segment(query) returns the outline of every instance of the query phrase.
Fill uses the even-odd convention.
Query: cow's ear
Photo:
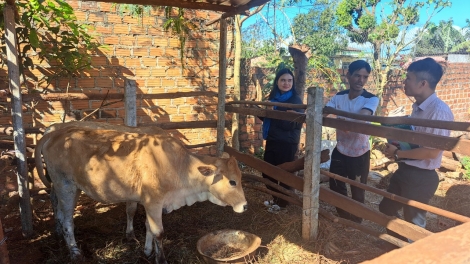
[[[221,158],[225,158],[226,159],[230,158],[230,156],[227,152],[223,152],[221,156]]]
[[[199,166],[198,169],[201,174],[205,176],[210,176],[214,174],[215,173],[215,169],[213,167],[207,166]]]

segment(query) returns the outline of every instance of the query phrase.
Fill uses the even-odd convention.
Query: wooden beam
[[[11,108],[12,116],[12,121],[14,129],[13,137],[16,157],[18,159],[17,172],[18,193],[20,198],[19,203],[21,219],[21,224],[23,236],[30,237],[34,234],[32,220],[32,214],[28,184],[28,174],[26,156],[26,141],[23,127],[22,100],[18,55],[15,22],[15,6],[6,4],[3,11],[5,30],[4,29],[9,82],[9,88],[11,92],[12,100]]]
[[[355,186],[368,191],[378,194],[382,196],[398,202],[436,214],[463,223],[470,222],[470,218],[465,216],[461,215],[432,206],[402,197],[373,187],[341,176],[327,171],[322,170],[321,173],[326,176],[340,181],[348,183],[353,186]]]
[[[95,94],[73,93],[50,93],[48,94],[27,94],[23,95],[23,101],[44,100],[47,101],[61,101],[66,100],[70,101],[79,100],[113,100],[124,99],[124,94]],[[171,99],[176,98],[187,97],[206,96],[213,97],[217,96],[217,93],[208,91],[196,91],[192,92],[177,92],[173,93],[151,94],[136,94],[136,99]]]
[[[319,192],[320,200],[327,202],[332,205],[341,208],[358,216],[372,221],[381,225],[399,234],[415,241],[425,237],[433,233],[420,227],[397,218],[386,216],[386,215],[369,208],[363,204],[349,198],[338,193],[334,192],[327,188],[321,186]],[[284,183],[300,191],[303,187],[303,178],[296,176],[266,162],[247,154],[239,152],[229,146],[225,146],[224,150],[241,162],[268,175],[273,178]]]
[[[139,124],[139,127],[155,126],[166,130],[175,129],[182,129],[203,128],[216,128],[217,126],[217,121],[215,120],[207,120],[205,121],[196,121],[180,122],[176,122],[154,123],[145,123]],[[226,124],[229,125],[229,123]]]
[[[207,142],[209,143],[204,143],[192,145],[186,145],[185,147],[189,149],[193,148],[197,148],[209,146],[214,146],[218,143],[214,142]]]
[[[304,241],[309,241],[318,237],[318,221],[319,199],[320,173],[321,148],[322,124],[323,88],[308,88],[307,95],[308,106],[306,114],[306,138],[304,174],[303,199],[302,228],[302,237]]]
[[[231,105],[236,104],[236,105],[240,104],[257,105],[274,106],[278,106],[287,108],[298,109],[307,109],[307,105],[301,104],[280,103],[278,102],[271,102],[249,101],[245,101],[241,100],[243,101],[235,101],[227,102],[226,105]]]
[[[251,115],[255,116],[272,118],[282,120],[292,121],[296,122],[301,123],[305,122],[305,118],[306,118],[305,114],[293,112],[289,112],[274,110],[270,110],[258,108],[246,108],[238,107],[230,105],[226,105],[225,107],[225,111],[230,112],[238,113],[246,115]]]
[[[24,128],[25,135],[26,134],[40,134],[44,133],[45,128]],[[14,128],[12,127],[0,127],[0,134],[11,136],[12,136],[14,132]]]
[[[343,111],[339,110],[329,107],[325,107],[323,111],[324,114],[332,114],[365,121],[375,122],[383,124],[393,125],[404,124],[427,127],[447,129],[451,130],[464,131],[470,131],[470,122],[456,122],[450,121],[432,120],[415,118],[405,117],[386,117],[366,115],[357,114]]]
[[[375,211],[363,204],[333,191],[328,188],[321,186],[320,189],[320,199],[332,205],[340,208],[360,217],[374,222],[380,224],[380,225],[414,241],[424,238],[432,234],[432,232],[418,226],[395,217],[386,216],[385,214]]]
[[[276,180],[280,181],[298,190],[303,190],[303,179],[290,173],[285,171],[278,167],[256,158],[248,154],[242,153],[229,146],[225,146],[224,151],[233,156],[239,161],[268,175]]]
[[[363,232],[374,236],[386,241],[399,247],[403,247],[409,245],[410,243],[401,240],[390,235],[381,233],[373,229],[352,221],[339,217],[335,216],[331,213],[324,209],[320,208],[319,210],[319,214],[326,218],[330,219],[331,221],[339,223],[343,225],[352,227]]]
[[[224,12],[230,12],[236,10],[236,8],[228,5],[213,4],[202,2],[178,1],[158,0],[101,0],[99,1],[104,2],[122,4],[127,4],[146,5],[165,6],[169,6],[193,9],[208,10]],[[93,1],[91,0],[82,0],[85,1]]]
[[[133,127],[137,127],[137,112],[136,105],[137,107],[136,94],[136,88],[137,90],[136,81],[134,80],[126,79],[125,82],[124,100],[125,108],[125,116],[124,123],[126,126]]]
[[[219,71],[218,86],[218,90],[217,125],[217,139],[216,154],[219,158],[223,154],[223,150],[225,142],[225,107],[226,85],[226,77],[227,55],[227,22],[224,17],[220,22],[220,33],[219,56]]]
[[[470,140],[441,136],[431,134],[415,132],[410,130],[379,126],[360,122],[323,117],[323,126],[331,127],[343,130],[381,137],[415,144],[442,150],[447,150],[470,156]]]

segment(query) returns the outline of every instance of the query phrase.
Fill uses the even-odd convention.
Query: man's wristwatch
[[[399,160],[397,153],[399,149],[398,148],[394,151],[393,155],[395,159],[395,160]]]

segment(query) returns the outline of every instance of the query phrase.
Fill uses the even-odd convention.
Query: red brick
[[[88,22],[104,22],[105,20],[105,14],[100,12],[95,12],[97,13],[90,13],[88,16]]]
[[[135,56],[149,56],[149,49],[147,48],[134,48],[133,51],[132,55]]]
[[[129,26],[127,25],[123,25],[115,24],[113,29],[113,33],[116,34],[129,34]]]
[[[147,34],[147,27],[145,27],[141,25],[131,25],[130,28],[130,34]]]
[[[120,40],[120,44],[123,45],[132,46],[136,45],[136,38],[131,36],[121,36]]]
[[[119,37],[117,36],[107,36],[109,37],[104,37],[103,40],[104,43],[102,44],[114,45],[118,45],[119,43]]]
[[[158,57],[163,55],[164,54],[164,50],[161,48],[150,48],[149,51],[149,55],[152,56],[156,56]]]
[[[130,56],[131,54],[131,49],[129,48],[116,48],[115,52],[115,56]]]
[[[122,17],[120,15],[114,14],[107,14],[107,22],[111,24],[121,24],[122,22]]]
[[[138,37],[137,38],[137,45],[140,46],[151,46],[152,44],[152,38],[140,36]]]
[[[157,66],[157,59],[155,58],[142,58],[141,60],[143,65],[147,67],[152,67]]]

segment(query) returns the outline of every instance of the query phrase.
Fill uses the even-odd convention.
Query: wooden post
[[[4,238],[3,227],[0,219],[0,264],[8,264],[10,263],[9,258],[9,256],[6,242],[6,238],[5,237]]]
[[[303,197],[302,231],[302,238],[306,241],[317,238],[318,232],[319,191],[320,183],[320,169],[321,147],[322,125],[323,91],[321,88],[309,88],[307,91],[306,129],[306,140],[304,174]]]
[[[134,80],[126,79],[125,84],[125,94],[124,98],[125,104],[125,125],[133,127],[137,126],[136,102],[136,81]]]
[[[225,128],[225,106],[226,84],[226,67],[227,61],[226,57],[227,39],[227,22],[225,18],[220,20],[220,36],[219,59],[219,80],[218,91],[217,126],[217,138],[216,155],[220,157],[223,153],[225,140],[224,138]]]
[[[26,154],[25,135],[23,127],[22,112],[22,100],[20,86],[20,81],[19,64],[17,48],[15,23],[14,16],[14,6],[6,4],[4,7],[4,17],[7,55],[8,64],[9,88],[12,95],[12,118],[14,130],[13,134],[15,154],[18,161],[17,166],[17,175],[21,221],[23,236],[28,237],[33,235],[32,215],[28,185],[28,174],[26,158]]]

